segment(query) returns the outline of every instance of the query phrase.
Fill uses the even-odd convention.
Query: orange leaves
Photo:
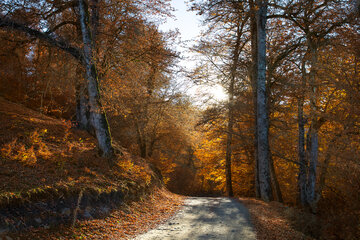
[[[32,166],[36,164],[38,156],[46,159],[50,154],[50,153],[46,145],[42,140],[42,138],[46,133],[48,129],[43,129],[41,130],[36,130],[30,133],[25,134],[25,136],[20,136],[9,143],[3,145],[1,149],[1,155],[5,158],[19,161],[26,165]]]
[[[286,207],[279,203],[274,202],[268,203],[263,202],[258,200],[245,198],[240,198],[241,202],[246,205],[251,215],[251,218],[257,232],[257,239],[266,240],[285,240],[289,239],[300,240],[302,239],[307,240],[312,240],[313,238],[307,235],[300,231],[296,230],[294,225],[301,223],[299,222],[295,222],[294,219],[298,218],[304,222],[302,226],[296,226],[303,231],[305,231],[308,223],[304,224],[308,216],[304,214],[298,210],[292,208]]]
[[[124,158],[116,162],[116,166],[120,168],[116,171],[118,175],[122,175],[126,174],[128,178],[129,178],[135,181],[138,181],[147,185],[151,184],[151,176],[148,171],[146,171],[144,167],[138,164],[135,164],[133,160]]]

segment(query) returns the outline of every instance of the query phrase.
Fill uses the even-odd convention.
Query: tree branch
[[[70,24],[75,26],[76,27],[77,27],[77,23],[74,21],[65,21],[63,22],[62,22],[46,32],[45,33],[45,34],[49,34],[55,32],[55,31],[63,26]]]
[[[40,31],[27,26],[4,17],[4,16],[0,15],[0,28],[5,28],[18,31],[26,34],[31,37],[35,37],[36,38],[44,41],[53,46],[63,50],[68,53],[72,55],[73,57],[82,62],[82,56],[81,51],[77,48],[72,46],[64,40],[60,40],[56,39],[49,34]]]

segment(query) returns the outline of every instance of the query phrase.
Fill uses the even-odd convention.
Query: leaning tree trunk
[[[275,200],[282,203],[283,202],[283,198],[279,182],[277,178],[277,177],[276,173],[272,156],[270,149],[269,150],[269,160],[270,174],[272,187],[274,195]]]
[[[91,33],[89,25],[89,16],[88,7],[85,0],[79,0],[79,5],[80,21],[82,33],[83,41],[83,62],[85,66],[86,72],[86,78],[88,86],[88,90],[90,110],[90,122],[94,129],[98,141],[99,147],[104,157],[111,157],[115,154],[112,146],[111,137],[110,131],[106,116],[100,101],[100,93],[98,83],[98,76],[95,65],[93,57],[93,42],[91,37]]]
[[[270,179],[269,160],[269,154],[268,131],[269,123],[267,107],[266,84],[266,28],[267,6],[267,0],[258,0],[257,3],[258,7],[257,16],[257,26],[258,54],[257,65],[258,69],[257,84],[257,118],[258,140],[258,165],[259,175],[260,191],[261,197],[264,201],[268,201],[272,200],[272,191]]]

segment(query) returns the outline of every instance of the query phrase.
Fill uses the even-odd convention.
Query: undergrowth
[[[51,118],[26,108],[21,105],[9,102],[1,98],[0,99],[0,206],[22,203],[32,201],[37,201],[61,196],[65,194],[77,193],[83,190],[90,191],[99,194],[103,192],[120,191],[130,195],[140,187],[149,186],[155,177],[150,168],[144,160],[128,153],[115,142],[114,145],[121,154],[116,154],[114,166],[110,167],[105,159],[100,156],[98,150],[95,138],[84,131],[77,130],[72,127],[70,122]]]

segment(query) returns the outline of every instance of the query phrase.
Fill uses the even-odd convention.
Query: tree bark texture
[[[86,71],[86,78],[88,86],[88,90],[90,110],[90,115],[91,125],[94,127],[96,136],[98,141],[99,147],[104,157],[111,157],[115,154],[112,146],[111,137],[109,126],[107,120],[106,115],[102,107],[100,100],[100,93],[98,83],[98,77],[93,57],[93,43],[90,30],[89,23],[89,16],[88,7],[85,0],[79,0],[79,8],[81,28],[82,32],[83,44],[83,59]]]
[[[270,173],[271,181],[273,192],[273,194],[275,198],[275,200],[282,203],[283,201],[282,193],[281,190],[279,182],[277,178],[277,177],[274,165],[273,160],[271,153],[271,151],[269,151],[269,161]]]
[[[83,72],[80,66],[78,66],[76,70],[77,81],[76,86],[76,118],[77,128],[83,130],[90,131],[90,113],[88,97],[86,85],[83,80],[84,76]]]
[[[301,204],[301,205],[305,206],[306,205],[307,179],[307,165],[308,167],[307,159],[305,156],[305,131],[304,127],[305,123],[304,116],[304,109],[303,111],[304,103],[304,94],[301,94],[301,95],[298,100],[298,147],[299,169],[298,181],[299,195],[299,200]],[[302,67],[301,72],[302,70],[302,80],[301,87],[302,85],[301,92],[305,91],[306,81],[305,59],[304,61],[303,59]]]
[[[258,150],[258,162],[260,193],[261,197],[264,201],[268,201],[272,200],[272,193],[269,164],[269,154],[268,131],[269,124],[267,107],[266,84],[266,28],[267,6],[267,1],[263,0],[258,0],[257,3],[258,7],[257,16],[257,44],[258,48],[257,61],[258,72],[257,77],[257,116]]]
[[[316,203],[315,198],[316,194],[315,190],[316,180],[316,170],[318,159],[318,123],[317,108],[316,104],[317,100],[316,70],[317,66],[317,48],[315,43],[311,40],[311,36],[308,36],[308,46],[310,50],[311,56],[311,69],[309,74],[310,96],[310,111],[311,123],[308,134],[308,139],[306,152],[307,152],[308,161],[309,165],[306,192],[307,190],[307,203],[313,212],[316,212]]]
[[[255,3],[251,0],[250,3],[250,21],[251,27],[250,25],[251,35],[251,51],[252,61],[250,69],[250,73],[249,75],[251,80],[253,97],[253,106],[254,126],[254,139],[253,143],[254,147],[254,170],[255,194],[256,198],[260,198],[260,188],[258,170],[258,156],[257,123],[257,27],[256,16]]]

